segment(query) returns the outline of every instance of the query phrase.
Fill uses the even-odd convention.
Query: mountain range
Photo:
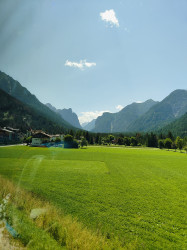
[[[9,126],[14,128],[18,128],[22,131],[25,132],[28,130],[32,129],[37,130],[41,130],[41,129],[49,133],[53,134],[62,133],[68,130],[66,126],[59,125],[51,120],[42,115],[36,110],[25,104],[8,94],[0,88],[0,125],[1,127],[5,127]]]
[[[187,112],[187,90],[175,90],[169,95],[160,102],[155,105],[149,110],[128,127],[129,132],[130,131],[154,131],[160,129],[160,128],[165,126],[176,119],[180,117],[186,112]]]
[[[126,132],[128,129],[129,125],[149,110],[154,104],[158,103],[150,99],[145,102],[141,103],[133,103],[127,106],[120,111],[116,113],[111,113],[107,112],[103,113],[103,115],[97,118],[95,122],[95,128],[92,130],[95,132],[111,133],[116,132]]]
[[[127,106],[120,111],[116,113],[111,113],[107,112],[102,115],[95,120],[95,127],[91,130],[94,132],[108,133],[123,132],[144,132],[157,131],[159,130],[173,121],[179,118],[187,112],[187,90],[175,90],[160,102],[157,102],[150,99],[142,103],[133,103]]]
[[[85,123],[82,124],[82,128],[87,131],[92,131],[95,127],[95,123],[96,119],[93,119],[92,121]]]
[[[77,128],[82,129],[82,128],[78,119],[78,118],[77,114],[73,112],[71,108],[67,109],[57,109],[49,103],[48,103],[45,105],[53,111],[60,115],[62,118],[73,126]]]
[[[154,101],[150,99],[142,103],[133,103],[127,106],[117,113],[112,113],[106,112],[101,116],[84,125],[83,129],[89,131],[103,133],[128,132],[144,132],[157,131],[166,133],[168,130],[173,131],[174,134],[183,135],[187,135],[187,90],[178,90],[180,89],[174,91],[160,102]],[[24,129],[31,127],[33,128],[42,129],[49,131],[69,130],[71,129],[76,130],[81,128],[77,115],[73,112],[71,108],[67,109],[57,109],[48,103],[45,105],[38,100],[36,96],[31,93],[17,81],[0,71],[0,118],[0,126],[24,127]]]
[[[55,124],[64,128],[73,129],[74,129],[74,127],[62,118],[60,115],[53,111],[45,105],[38,100],[35,95],[32,94],[24,87],[17,81],[15,80],[11,77],[4,73],[0,71],[0,89],[2,90],[19,101],[24,105],[31,108],[36,111],[37,111],[37,114],[41,116],[46,118],[46,119],[51,121]]]

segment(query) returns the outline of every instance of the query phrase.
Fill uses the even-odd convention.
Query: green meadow
[[[124,247],[130,244],[134,245],[138,249],[187,249],[186,235],[187,196],[187,154],[183,153],[156,149],[139,148],[135,149],[131,148],[90,147],[83,149],[35,148],[23,146],[16,146],[12,147],[0,147],[0,175],[10,180],[20,186],[24,189],[32,192],[42,199],[44,199],[62,210],[65,215],[70,215],[75,218],[92,231],[99,231],[109,240],[118,240]]]

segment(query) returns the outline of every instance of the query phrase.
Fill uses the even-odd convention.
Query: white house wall
[[[42,139],[40,138],[32,138],[32,146],[40,146],[42,143]]]

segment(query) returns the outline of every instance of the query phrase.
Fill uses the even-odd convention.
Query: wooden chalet
[[[2,128],[0,126],[0,144],[6,144],[13,143],[19,141],[19,129],[15,129],[10,127],[6,127]]]
[[[51,136],[41,130],[33,132],[32,137],[32,146],[41,146],[42,144],[42,143],[50,141]]]

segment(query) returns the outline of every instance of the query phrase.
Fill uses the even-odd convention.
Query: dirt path
[[[6,147],[19,146],[26,146],[26,144],[24,142],[23,144],[19,144],[7,145],[0,145],[0,147]]]

